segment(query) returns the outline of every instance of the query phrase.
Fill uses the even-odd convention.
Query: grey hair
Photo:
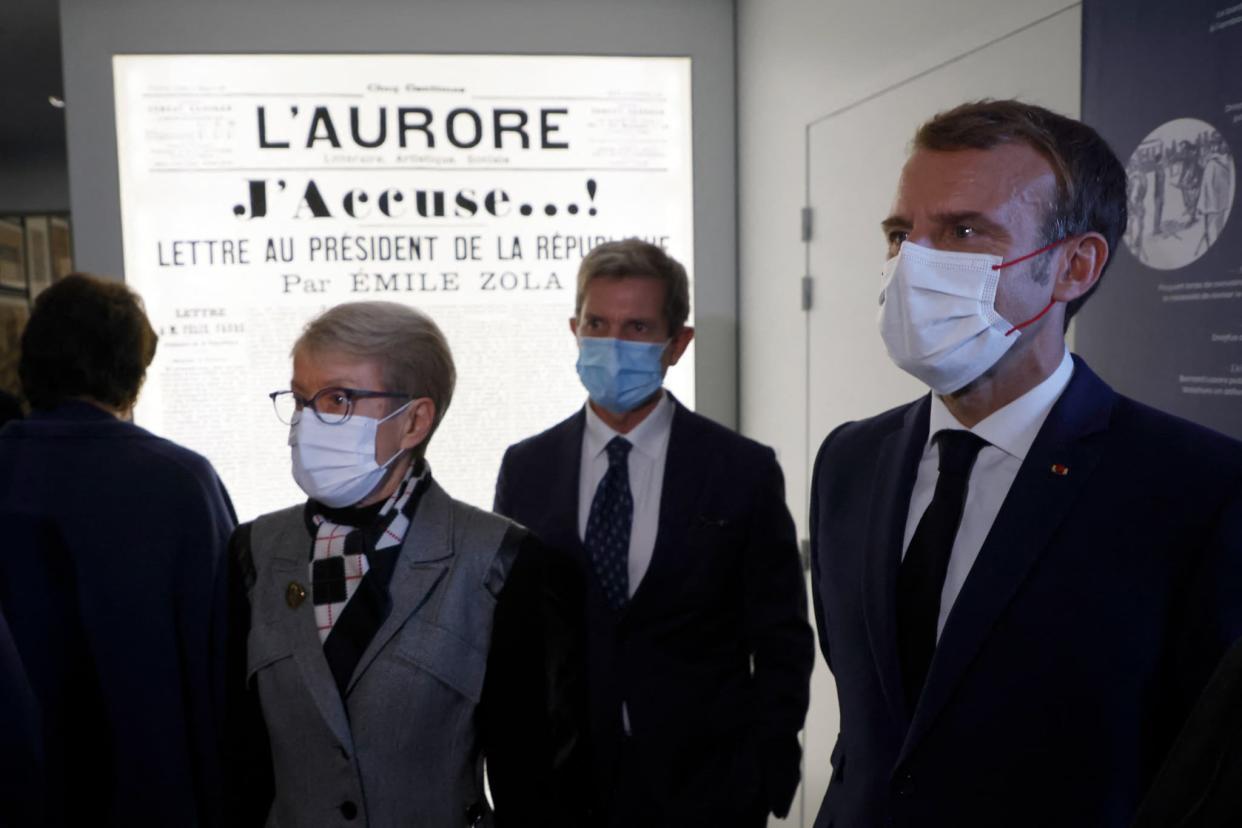
[[[637,238],[629,238],[621,241],[605,242],[593,248],[583,259],[578,272],[575,315],[580,317],[590,282],[597,278],[650,278],[661,282],[666,286],[664,312],[670,335],[677,332],[685,325],[690,312],[689,281],[685,268],[658,246]]]
[[[372,301],[346,303],[334,306],[309,321],[292,348],[291,355],[303,349],[313,353],[335,352],[362,359],[374,360],[379,364],[386,388],[378,389],[431,398],[435,406],[435,419],[428,440],[434,433],[449,407],[455,386],[456,372],[450,348],[444,334],[428,314],[410,306],[392,302]]]

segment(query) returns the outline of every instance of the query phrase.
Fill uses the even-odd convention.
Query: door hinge
[[[808,242],[812,239],[813,217],[813,211],[811,207],[805,207],[801,209],[801,241]]]
[[[813,279],[809,274],[801,278],[801,310],[808,311],[812,308],[813,300]]]

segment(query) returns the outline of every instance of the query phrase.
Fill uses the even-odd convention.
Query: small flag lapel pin
[[[1051,472],[1055,475],[1062,477],[1069,475],[1069,470],[1068,466],[1058,463],[1054,463],[1051,467]]]

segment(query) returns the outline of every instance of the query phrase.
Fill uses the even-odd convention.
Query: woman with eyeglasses
[[[456,373],[446,339],[430,317],[406,305],[371,302],[338,305],[311,321],[293,347],[291,387],[271,394],[278,415],[288,425],[292,475],[309,500],[239,527],[231,542],[230,691],[226,754],[230,770],[230,810],[237,825],[518,826],[573,824],[576,816],[580,678],[575,574],[518,525],[452,499],[435,481],[424,454],[451,401]],[[495,807],[484,794],[484,767]]]

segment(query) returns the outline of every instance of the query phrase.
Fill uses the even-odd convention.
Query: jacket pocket
[[[417,619],[411,619],[403,631],[396,652],[397,657],[430,674],[463,696],[477,704],[480,700],[486,672],[487,654],[478,650],[468,642],[442,627]]]
[[[255,626],[250,630],[247,640],[246,662],[247,666],[247,683],[251,682],[258,671],[294,654],[293,649],[282,629],[274,624]]]

